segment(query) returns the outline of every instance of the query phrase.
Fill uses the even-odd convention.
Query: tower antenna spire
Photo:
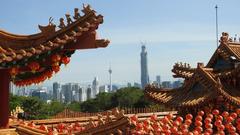
[[[140,40],[140,44],[143,46],[147,45],[146,44],[146,40],[145,42],[141,41]]]
[[[109,71],[108,69],[109,75],[109,92],[112,92],[112,73],[111,62],[109,65]]]
[[[216,44],[218,48],[219,37],[218,39],[218,5],[215,6],[216,12]]]

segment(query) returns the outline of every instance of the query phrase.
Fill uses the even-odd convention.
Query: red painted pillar
[[[9,114],[9,89],[10,79],[10,75],[8,69],[0,69],[0,128],[8,128]]]

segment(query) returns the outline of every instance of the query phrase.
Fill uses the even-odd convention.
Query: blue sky
[[[197,62],[203,62],[206,64],[216,48],[215,33],[215,5],[218,4],[219,8],[219,32],[226,31],[233,35],[240,33],[240,19],[239,15],[240,11],[240,0],[230,0],[226,1],[220,0],[201,0],[197,1],[189,0],[132,0],[123,0],[119,1],[115,0],[47,0],[1,0],[0,9],[0,29],[14,33],[23,34],[30,34],[39,32],[37,24],[46,25],[50,16],[54,17],[54,22],[58,25],[58,19],[66,13],[73,13],[74,7],[82,8],[82,3],[88,3],[100,14],[104,15],[104,22],[99,28],[98,33],[100,37],[109,39],[111,43],[107,48],[94,50],[81,50],[74,54],[69,65],[65,69],[64,65],[61,71],[52,78],[49,82],[57,81],[62,82],[78,82],[82,83],[91,82],[97,75],[101,83],[108,83],[108,73],[109,63],[111,63],[113,74],[113,82],[123,84],[129,82],[140,82],[140,54],[141,48],[140,41],[146,42],[148,54],[150,80],[154,80],[156,75],[161,75],[163,80],[173,80],[171,70],[175,62],[180,61],[190,63],[194,68]]]

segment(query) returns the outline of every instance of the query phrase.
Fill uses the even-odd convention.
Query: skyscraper
[[[38,97],[38,98],[46,101],[48,98],[46,90],[47,89],[41,88],[38,89],[33,91],[32,94],[33,97]]]
[[[165,88],[172,88],[172,85],[171,81],[163,81],[162,83],[162,87]]]
[[[59,100],[60,98],[60,91],[61,87],[59,83],[55,82],[53,84],[53,100]]]
[[[95,77],[92,83],[92,96],[94,99],[99,92],[99,82],[97,77]]]
[[[141,85],[143,89],[149,82],[148,67],[147,58],[147,54],[145,45],[142,45],[142,50],[140,56],[141,54]]]
[[[103,85],[99,87],[99,92],[106,92],[106,94],[109,90],[108,85]]]
[[[92,90],[90,86],[88,86],[87,91],[87,100],[91,99],[91,96]]]
[[[73,97],[72,90],[72,84],[71,83],[67,83],[67,84],[62,85],[62,92],[64,96],[64,102],[67,103],[68,103],[72,102],[72,95]]]
[[[79,87],[79,102],[85,101],[84,100],[83,96],[84,92],[82,86],[80,89]]]
[[[161,76],[159,75],[156,76],[156,81],[159,88],[161,85]]]
[[[72,101],[76,101],[79,102],[79,89],[80,87],[78,83],[73,83],[72,86]]]
[[[9,89],[11,94],[12,92],[13,95],[17,95],[17,93],[15,85],[14,86],[13,82],[10,82]]]
[[[179,80],[173,82],[172,87],[174,88],[178,88],[182,86],[183,82],[183,81],[179,79]]]
[[[109,92],[112,92],[112,72],[111,65],[108,71],[109,73],[109,82],[110,80],[109,87]]]

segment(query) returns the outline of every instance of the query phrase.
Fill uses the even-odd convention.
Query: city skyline
[[[62,103],[81,102],[85,101],[89,99],[94,99],[98,94],[103,92],[110,93],[114,93],[125,88],[133,87],[141,89],[141,84],[135,82],[134,84],[129,83],[124,86],[114,85],[112,86],[112,90],[110,90],[110,85],[101,85],[98,83],[98,79],[99,78],[95,77],[91,84],[86,85],[82,85],[78,83],[69,82],[67,83],[62,84],[57,82],[55,82],[50,86],[33,85],[31,86],[17,88],[11,85],[10,91],[13,95],[29,97],[37,97],[47,102],[56,101],[58,101]],[[158,87],[165,88],[178,88],[178,87],[182,86],[183,80],[179,80],[171,82],[172,81],[161,81],[160,77],[161,76],[157,75],[156,80],[152,82],[152,84]]]
[[[219,34],[223,31],[228,31],[233,36],[240,31],[239,26],[240,18],[228,15],[238,13],[240,9],[235,5],[240,4],[240,1],[232,0],[226,2],[217,0],[211,1],[204,0],[202,1],[192,1],[188,0],[171,2],[165,1],[154,1],[150,2],[141,0],[139,1],[102,1],[90,0],[72,1],[56,0],[48,1],[48,4],[42,4],[45,3],[41,1],[19,0],[14,2],[3,0],[0,6],[0,29],[16,33],[29,34],[38,31],[37,24],[45,25],[48,24],[48,19],[51,15],[54,19],[54,23],[58,24],[58,18],[63,17],[62,15],[66,13],[73,13],[72,9],[76,7],[81,7],[83,3],[89,3],[99,13],[104,15],[104,24],[99,28],[100,37],[107,37],[112,43],[105,49],[101,49],[85,51],[83,50],[73,55],[71,62],[66,68],[63,66],[61,71],[46,83],[52,83],[56,81],[63,83],[66,82],[91,82],[93,77],[98,76],[101,84],[105,84],[109,83],[108,64],[110,61],[113,70],[112,79],[114,83],[140,82],[139,53],[140,41],[146,41],[149,54],[148,56],[149,64],[149,76],[150,80],[154,80],[156,75],[161,75],[162,80],[173,80],[171,70],[175,62],[182,61],[189,63],[192,67],[196,67],[195,61],[207,63],[210,56],[216,47],[215,36],[215,5],[218,4],[219,8]],[[16,12],[5,12],[13,9]],[[59,7],[53,9],[53,4]],[[23,18],[32,18],[27,20]],[[43,6],[45,10],[42,10]]]

